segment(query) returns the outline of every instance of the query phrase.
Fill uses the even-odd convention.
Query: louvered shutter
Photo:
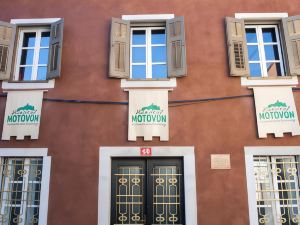
[[[250,76],[249,66],[248,59],[247,43],[246,42],[245,27],[244,22],[242,19],[238,19],[226,17],[226,30],[228,50],[230,73],[231,76]]]
[[[171,19],[166,21],[167,40],[168,72],[168,77],[178,77],[185,76],[187,75],[186,54],[185,36],[184,21],[184,17],[177,17],[173,19]]]
[[[300,75],[300,16],[294,16],[292,17],[282,18],[283,25],[286,44],[287,53],[288,59],[288,63],[289,73],[294,76],[296,75]]]
[[[109,77],[120,78],[129,78],[129,74],[130,50],[130,21],[127,21],[115,18],[112,18],[111,30],[110,51],[109,75]]]
[[[50,41],[49,50],[48,64],[47,75],[47,80],[55,78],[60,77],[61,67],[62,44],[63,40],[63,32],[64,20],[62,19],[52,24],[51,25]]]
[[[16,33],[16,26],[13,24],[8,23],[0,21],[0,80],[8,80],[10,77],[13,54],[14,45]]]

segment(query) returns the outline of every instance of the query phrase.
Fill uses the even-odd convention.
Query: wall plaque
[[[230,154],[211,154],[211,169],[231,169]]]

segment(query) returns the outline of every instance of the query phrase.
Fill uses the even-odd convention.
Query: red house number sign
[[[140,148],[140,155],[143,156],[151,156],[152,154],[152,149],[150,148]]]

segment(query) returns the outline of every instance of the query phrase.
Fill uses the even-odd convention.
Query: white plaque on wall
[[[277,137],[283,137],[284,133],[290,133],[294,136],[295,135],[300,135],[300,130],[296,107],[291,86],[278,86],[274,87],[253,87],[254,93],[256,112],[258,132],[258,136],[261,138],[266,138],[268,133],[273,133]]]
[[[161,141],[169,141],[168,102],[168,90],[155,89],[147,90],[134,89],[129,91],[129,107],[128,130],[128,140],[135,141],[137,137],[144,137],[144,141],[151,141],[153,136],[159,136]]]
[[[223,169],[223,170],[227,169],[231,169],[231,167],[230,154],[211,154],[211,169]]]
[[[21,140],[24,139],[24,136],[31,136],[31,139],[38,139],[40,122],[41,116],[41,111],[43,95],[43,90],[38,90],[36,91],[8,91],[7,95],[7,99],[5,113],[2,136],[2,140],[10,140],[10,136],[16,136],[17,140]]]

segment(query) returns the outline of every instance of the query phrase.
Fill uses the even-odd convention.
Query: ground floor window
[[[163,224],[185,224],[184,219],[184,198],[182,160],[181,158],[133,158],[129,159],[119,158],[112,158],[112,184],[111,195],[112,199],[111,222],[112,225],[123,224],[150,224],[154,225]]]
[[[299,225],[300,223],[299,172],[299,159],[300,152],[285,152],[285,148],[283,147],[281,153],[276,155],[277,151],[273,152],[271,151],[260,154],[259,149],[257,152],[253,152],[250,158],[248,154],[248,162],[246,159],[248,175],[247,173],[248,189],[249,195],[255,195],[256,223],[252,217],[252,224],[259,225]],[[250,197],[249,197],[249,201],[253,201]],[[252,209],[254,211],[253,206]]]
[[[14,150],[8,149],[0,149],[0,225],[44,225],[47,220],[48,188],[49,182],[50,162],[50,158],[42,155],[47,151],[41,150],[34,151],[23,149]]]

